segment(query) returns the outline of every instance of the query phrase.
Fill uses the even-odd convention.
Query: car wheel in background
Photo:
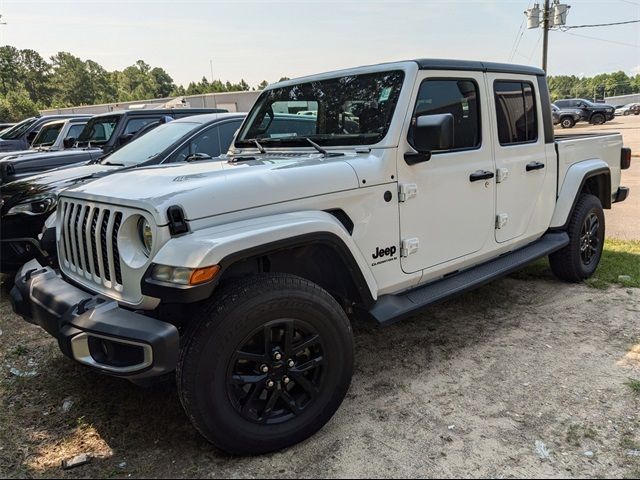
[[[601,125],[605,123],[606,121],[606,119],[604,115],[599,113],[595,114],[591,117],[591,123],[595,125]]]
[[[569,117],[565,117],[561,120],[561,124],[562,128],[573,128],[575,125],[575,121],[573,118]]]

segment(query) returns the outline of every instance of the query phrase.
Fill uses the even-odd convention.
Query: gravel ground
[[[383,330],[357,321],[354,327],[357,365],[350,393],[333,420],[313,438],[284,452],[253,458],[231,458],[212,448],[192,429],[183,413],[172,382],[144,390],[125,381],[97,375],[70,362],[58,352],[56,343],[39,329],[25,323],[10,311],[5,277],[0,292],[0,477],[327,477],[387,477],[391,476],[452,477],[640,477],[640,381],[640,349],[640,290],[615,287],[603,290],[557,282],[548,272],[516,274],[429,310],[407,321]],[[68,472],[60,468],[61,460],[88,453],[92,461]],[[608,219],[610,226],[633,221],[631,215],[622,220]]]

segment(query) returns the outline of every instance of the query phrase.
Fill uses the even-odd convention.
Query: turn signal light
[[[216,274],[220,271],[220,266],[218,265],[193,269],[184,267],[176,267],[157,264],[154,267],[151,276],[154,280],[182,285],[198,285],[209,281],[214,278]]]
[[[207,282],[214,278],[216,274],[220,271],[220,265],[213,265],[213,266],[195,269],[191,275],[189,283],[191,285],[195,285]]]

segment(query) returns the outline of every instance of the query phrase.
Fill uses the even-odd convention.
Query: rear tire
[[[324,290],[310,281],[288,274],[261,274],[242,279],[228,286],[199,307],[199,322],[186,334],[177,371],[177,384],[182,405],[194,425],[203,436],[217,447],[231,454],[261,454],[286,448],[311,436],[328,422],[341,404],[349,388],[353,370],[353,342],[350,324],[340,305]]]
[[[602,114],[596,113],[598,114],[594,114],[591,118],[591,123],[595,125],[601,125],[605,123],[606,121],[606,119],[604,115]]]
[[[602,205],[598,197],[590,194],[581,194],[577,202],[568,224],[567,231],[570,241],[567,246],[549,256],[550,265],[553,272],[560,279],[570,282],[579,282],[593,275],[601,258],[605,234],[605,220]]]
[[[566,129],[569,128],[573,128],[575,125],[575,121],[573,118],[569,117],[564,117],[561,121],[561,126]]]

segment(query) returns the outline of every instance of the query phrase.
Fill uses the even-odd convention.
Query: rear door
[[[535,235],[547,229],[550,200],[555,200],[555,161],[553,157],[547,158],[547,147],[545,143],[543,123],[543,114],[535,77],[515,75],[510,78],[502,74],[487,74],[488,86],[492,90],[494,99],[492,110],[495,120],[495,155],[497,179],[496,194],[496,223],[495,238],[498,243]]]

